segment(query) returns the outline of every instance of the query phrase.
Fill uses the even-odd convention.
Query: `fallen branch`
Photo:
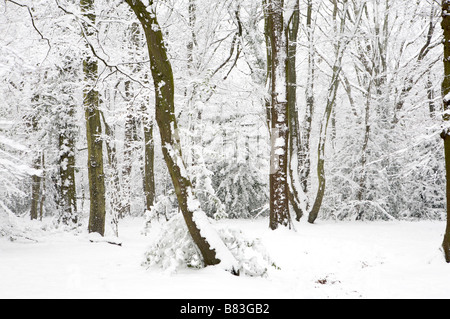
[[[115,237],[102,237],[100,234],[96,233],[93,233],[89,234],[89,241],[92,243],[105,243],[122,247],[122,241],[119,239]]]

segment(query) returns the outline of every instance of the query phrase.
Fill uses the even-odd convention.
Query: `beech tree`
[[[377,0],[370,1],[322,0],[207,1],[203,0],[155,1],[66,0],[40,1],[24,4],[15,0],[1,2],[0,27],[5,36],[0,40],[1,101],[0,114],[15,123],[1,134],[30,148],[27,152],[10,153],[7,144],[2,146],[3,155],[2,201],[14,214],[55,217],[61,224],[79,224],[88,201],[91,222],[88,231],[104,233],[105,216],[117,226],[119,216],[164,213],[167,220],[180,210],[208,265],[224,260],[221,242],[209,237],[207,229],[214,233],[204,216],[215,218],[256,218],[270,212],[270,227],[291,226],[291,211],[298,220],[311,209],[310,223],[318,218],[363,220],[417,218],[440,219],[445,206],[441,190],[444,179],[444,157],[438,146],[436,126],[441,124],[439,116],[441,95],[443,68],[438,65],[442,55],[440,35],[436,32],[440,17],[437,1]],[[17,158],[34,170],[8,180]],[[30,31],[32,36],[20,37]]]
[[[287,47],[287,55],[286,68],[287,72],[286,77],[288,107],[289,119],[289,165],[288,169],[289,173],[289,189],[290,202],[295,212],[297,221],[301,219],[306,209],[306,199],[304,193],[305,189],[301,186],[302,164],[303,166],[302,155],[302,140],[297,101],[297,53],[300,24],[300,3],[298,0],[286,4],[293,7],[288,8],[288,13],[292,12],[291,16],[286,17],[287,21],[287,29],[286,33]]]
[[[86,126],[86,134],[88,149],[88,166],[89,184],[90,204],[89,233],[98,233],[104,237],[105,231],[106,204],[105,193],[105,180],[103,158],[103,142],[102,135],[101,116],[99,108],[100,99],[99,98],[99,93],[95,87],[98,76],[98,62],[96,57],[88,54],[83,64],[83,69],[87,85],[84,90],[84,102]],[[96,20],[95,8],[93,0],[81,0],[80,4],[81,10],[85,17],[86,21],[83,28],[84,36],[87,41],[95,35],[94,27]]]
[[[346,34],[350,29],[351,35],[356,32],[360,23],[366,2],[363,2],[351,13],[351,2],[344,0],[340,3],[336,0],[333,0],[333,23],[335,30],[336,38],[333,44],[335,56],[333,62],[328,63],[332,70],[332,74],[327,93],[327,97],[325,110],[320,127],[319,141],[317,151],[317,167],[318,187],[314,203],[308,217],[308,223],[314,223],[319,214],[325,194],[326,184],[325,157],[325,150],[327,142],[328,129],[332,116],[335,111],[337,95],[341,82],[341,75],[345,53],[352,38]],[[353,24],[353,29],[349,28],[349,19]]]
[[[271,144],[270,167],[270,227],[273,231],[281,225],[290,227],[291,223],[289,208],[288,162],[289,124],[289,109],[287,95],[287,72],[286,68],[288,55],[288,49],[286,35],[286,22],[284,18],[284,10],[285,8],[283,0],[269,0],[265,3],[266,17],[266,36],[268,43],[268,62],[270,90],[270,104],[267,105],[270,122]]]
[[[298,169],[301,172],[299,177],[303,192],[307,194],[309,190],[309,180],[311,172],[311,138],[313,121],[313,117],[315,106],[315,99],[314,88],[316,68],[315,58],[316,60],[315,45],[315,29],[313,1],[312,0],[308,0],[307,5],[305,32],[307,39],[308,58],[307,79],[305,94],[306,105],[304,119],[301,129],[301,134]]]
[[[445,75],[442,84],[442,90],[444,114],[443,121],[444,119],[444,129],[441,135],[444,141],[445,159],[445,163],[447,178],[446,194],[447,202],[447,227],[445,233],[443,244],[443,248],[445,256],[447,262],[450,263],[450,129],[448,123],[450,123],[450,117],[449,113],[450,109],[450,0],[442,0],[442,27],[444,34],[444,67]]]
[[[193,240],[198,247],[201,253],[206,266],[221,264],[228,270],[237,274],[238,268],[235,260],[218,235],[211,227],[204,212],[200,210],[200,204],[193,193],[192,184],[186,173],[186,169],[182,155],[177,123],[175,115],[174,92],[175,88],[172,68],[163,38],[163,34],[157,19],[154,2],[149,0],[149,7],[140,0],[125,0],[134,12],[143,27],[147,42],[151,71],[154,83],[156,102],[156,121],[159,127],[164,158],[174,186],[180,208]]]

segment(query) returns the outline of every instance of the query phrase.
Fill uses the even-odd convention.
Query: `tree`
[[[287,44],[286,77],[289,120],[289,185],[290,189],[289,192],[290,202],[296,214],[296,219],[299,221],[302,217],[306,208],[306,200],[304,194],[304,189],[299,178],[302,173],[302,143],[297,102],[297,48],[297,44],[300,25],[300,1],[296,1],[290,2],[286,5],[294,7],[287,7],[287,13],[292,12],[292,16],[286,16],[287,22],[286,38]]]
[[[235,260],[218,235],[212,228],[204,212],[200,210],[200,204],[193,193],[192,184],[186,173],[186,168],[183,160],[178,132],[177,120],[175,115],[174,92],[175,88],[172,68],[164,41],[163,34],[157,19],[154,1],[149,1],[149,7],[140,0],[126,0],[126,2],[134,12],[143,27],[146,38],[150,60],[150,66],[155,88],[156,106],[156,121],[159,127],[162,144],[163,155],[173,183],[177,197],[179,206],[191,236],[201,253],[206,266],[215,265],[222,263],[227,270],[237,274],[238,270]]]
[[[289,121],[289,108],[287,97],[287,72],[286,68],[288,53],[286,34],[286,22],[284,19],[284,0],[269,0],[265,3],[266,17],[266,36],[269,43],[269,56],[268,60],[269,68],[270,94],[271,98],[268,107],[270,115],[271,148],[270,163],[270,227],[273,231],[282,225],[290,228],[291,222],[289,207],[288,164]]]
[[[41,198],[42,178],[41,174],[32,174],[31,199],[31,203],[30,216],[32,220],[37,220],[39,217],[39,210]],[[36,134],[38,127],[38,117],[37,112],[33,112],[27,120],[30,132]],[[43,164],[42,157],[42,150],[35,150],[33,158],[33,168],[37,170],[37,171],[41,169]],[[37,104],[40,99],[39,95],[35,95],[33,98],[32,104]]]
[[[331,65],[332,70],[332,74],[327,93],[326,107],[321,124],[319,137],[317,165],[318,188],[315,200],[312,208],[309,214],[308,223],[314,223],[318,216],[324,198],[326,186],[325,155],[325,151],[327,140],[327,132],[330,121],[335,108],[337,95],[341,82],[341,74],[343,66],[344,56],[351,39],[351,37],[345,35],[348,27],[347,20],[350,19],[354,21],[354,28],[353,33],[357,30],[361,20],[362,14],[364,10],[365,2],[360,5],[359,10],[356,10],[357,15],[351,19],[350,12],[350,4],[348,0],[342,0],[342,8],[339,8],[339,1],[333,0],[333,20],[335,28],[336,39],[334,43],[334,61]]]
[[[66,56],[63,62],[63,67],[60,71],[60,77],[66,81],[61,81],[63,101],[58,114],[58,138],[59,156],[58,160],[59,172],[59,176],[58,187],[61,210],[60,222],[67,225],[71,224],[75,225],[79,222],[77,210],[77,201],[75,173],[75,155],[76,123],[74,118],[76,113],[77,106],[74,97],[74,89],[70,83],[70,79],[74,78],[76,74],[74,63],[70,58]]]
[[[439,20],[435,2],[407,2],[379,0],[367,3],[360,25],[347,50],[346,62],[341,73],[342,96],[337,100],[342,106],[337,113],[338,127],[335,147],[327,152],[327,157],[334,160],[328,162],[327,190],[321,212],[323,218],[361,220],[415,218],[439,218],[444,203],[439,193],[439,185],[442,181],[443,158],[438,149],[434,126],[439,124],[430,114],[429,105],[436,103],[429,94],[442,84],[441,75],[436,65],[441,53],[437,46],[442,41],[434,29]],[[409,90],[403,90],[406,84],[414,84]],[[401,111],[397,108],[401,100]]]
[[[443,121],[444,119],[444,129],[441,135],[444,141],[445,159],[445,163],[447,178],[446,192],[447,204],[447,227],[445,233],[443,244],[443,249],[447,263],[450,263],[450,129],[449,125],[450,121],[450,116],[448,112],[450,111],[450,0],[442,0],[442,15],[443,19],[442,23],[442,27],[444,34],[444,67],[445,75],[442,84],[442,90],[444,114]]]
[[[86,126],[86,133],[88,149],[88,164],[90,203],[90,210],[89,225],[88,229],[90,233],[98,233],[103,236],[105,232],[106,201],[105,196],[105,180],[103,158],[103,143],[102,136],[101,116],[99,108],[99,93],[96,89],[95,86],[98,75],[98,62],[96,58],[88,54],[83,63],[83,71],[85,76],[86,86],[84,90],[84,102]],[[96,20],[95,8],[93,0],[81,0],[80,4],[82,13],[84,14],[86,21],[83,30],[85,38],[87,41],[94,36],[95,32],[94,27]]]
[[[315,62],[315,52],[314,43],[315,39],[314,37],[315,27],[313,19],[313,4],[312,0],[308,0],[307,5],[306,29],[308,56],[307,80],[305,92],[306,102],[306,106],[302,131],[302,137],[300,141],[299,160],[298,168],[300,171],[300,181],[304,194],[307,194],[309,190],[309,180],[311,172],[311,152],[310,145],[315,101],[314,88],[316,67]]]

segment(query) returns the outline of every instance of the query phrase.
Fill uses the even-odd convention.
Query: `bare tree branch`
[[[48,50],[46,55],[44,59],[40,64],[42,64],[47,58],[52,48],[51,45],[50,40],[44,36],[42,32],[40,31],[36,25],[34,16],[29,6],[19,3],[13,0],[5,0],[5,2],[9,2],[17,6],[24,8],[26,8],[30,17],[32,25],[35,30],[39,35],[41,39],[42,40],[46,41],[48,46]]]

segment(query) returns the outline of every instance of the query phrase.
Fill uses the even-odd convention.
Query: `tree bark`
[[[32,180],[31,191],[31,203],[30,214],[31,220],[37,220],[39,216],[39,209],[41,197],[41,189],[42,177],[36,173],[35,175],[31,176]],[[39,171],[42,167],[42,151],[40,150],[35,152],[33,160],[33,168]],[[30,124],[29,122],[31,132],[33,133],[37,132],[38,128],[38,122],[37,115],[33,114],[30,118]],[[40,95],[35,95],[32,100],[32,103],[38,103],[40,99]]]
[[[289,120],[289,107],[287,98],[288,94],[287,89],[287,66],[288,48],[286,38],[286,25],[284,19],[284,0],[268,0],[267,3],[268,35],[271,45],[271,155],[270,188],[270,228],[275,231],[280,225],[290,227],[291,223],[289,208],[288,164]]]
[[[206,215],[199,210],[198,202],[192,190],[192,184],[186,173],[180,145],[180,138],[178,134],[174,100],[174,83],[172,67],[167,55],[167,50],[165,46],[162,33],[153,8],[154,4],[152,0],[149,1],[149,6],[144,5],[141,0],[125,0],[134,12],[142,25],[146,37],[150,60],[150,65],[155,87],[156,103],[156,119],[160,132],[163,155],[169,171],[175,190],[180,208],[191,236],[199,249],[202,255],[205,266],[216,265],[224,261],[218,255],[218,248],[223,253],[224,249],[229,253],[222,241],[218,242],[216,233],[208,232],[201,227],[206,227],[205,222]],[[214,244],[208,241],[205,232],[210,236],[215,236]],[[236,272],[235,265],[230,265],[229,271]]]
[[[59,129],[59,157],[58,161],[59,171],[59,185],[58,185],[61,214],[58,221],[66,225],[76,225],[78,222],[76,193],[75,168],[75,140],[76,128],[74,122],[76,106],[72,97],[73,95],[73,91],[70,85],[64,84],[63,91],[69,97],[67,101],[65,101],[67,104],[61,113],[62,116]],[[73,75],[74,71],[70,61],[66,61],[64,72],[61,76],[69,75]]]
[[[122,203],[123,197],[121,191],[120,179],[119,178],[118,169],[117,150],[115,140],[115,135],[113,130],[108,124],[104,116],[103,112],[100,113],[103,122],[105,133],[107,137],[106,143],[106,147],[108,162],[108,166],[106,170],[108,177],[108,183],[110,194],[110,206],[111,226],[113,227],[116,237],[120,237],[119,236],[118,222],[123,209]]]
[[[342,67],[342,62],[344,55],[346,45],[345,40],[339,39],[335,47],[335,59],[332,77],[328,92],[327,102],[321,125],[318,149],[318,162],[317,166],[318,184],[318,188],[314,204],[308,218],[308,223],[314,223],[317,218],[322,205],[326,187],[325,162],[325,148],[327,140],[327,131],[335,104],[336,98],[340,83],[340,75]],[[347,12],[345,12],[347,8],[348,0],[343,0],[343,4],[344,8],[342,14],[339,31],[335,34],[342,36],[345,30],[345,24]],[[334,0],[334,22],[337,27],[337,12],[338,14],[337,0]]]
[[[41,195],[41,187],[42,177],[38,175],[33,175],[32,178],[32,185],[31,208],[30,212],[31,220],[37,220],[39,217],[39,210]],[[33,168],[39,171],[42,167],[42,159],[41,154],[36,154],[36,155],[33,162]]]
[[[146,210],[150,211],[154,204],[155,200],[155,183],[154,164],[155,152],[153,132],[153,120],[148,116],[146,107],[142,104],[142,112],[144,136],[144,175],[143,180],[145,199]]]
[[[450,117],[448,112],[450,111],[450,0],[442,0],[442,17],[443,15],[442,27],[444,35],[444,79],[442,83],[442,90],[444,113],[443,122],[444,120],[444,130],[441,136],[444,141],[445,162],[447,183],[446,186],[446,194],[447,202],[446,206],[447,214],[447,225],[444,237],[443,245],[442,245],[447,263],[450,263],[450,124]]]
[[[413,70],[413,71],[409,73],[405,80],[405,83],[401,90],[401,93],[395,107],[395,111],[393,121],[394,125],[398,124],[399,120],[399,113],[404,107],[407,98],[415,86],[418,80],[413,79],[417,76],[417,72],[414,72],[417,67],[426,57],[432,48],[432,41],[434,34],[436,25],[434,19],[435,13],[435,9],[434,5],[431,5],[431,11],[429,21],[429,25],[426,42],[420,51],[417,57],[416,61],[416,65]],[[442,1],[445,2],[445,0]]]
[[[95,89],[95,84],[98,74],[98,61],[89,55],[83,62],[83,69],[87,85],[84,90],[84,100],[88,154],[88,168],[90,195],[90,213],[88,229],[90,233],[96,232],[103,236],[105,231],[105,218],[106,214],[105,201],[105,181],[103,159],[103,149],[102,130],[99,106],[99,93]],[[80,0],[81,11],[89,22],[94,25],[96,20],[94,0]],[[84,28],[85,35],[88,39],[94,37],[94,32],[93,28],[85,23]]]
[[[271,134],[272,118],[271,110],[272,106],[271,96],[272,88],[272,48],[270,35],[270,31],[272,28],[272,21],[269,17],[268,4],[268,0],[263,0],[264,18],[265,26],[264,31],[266,47],[266,61],[267,65],[266,72],[266,89],[268,93],[265,99],[266,119],[267,127],[270,135]]]

